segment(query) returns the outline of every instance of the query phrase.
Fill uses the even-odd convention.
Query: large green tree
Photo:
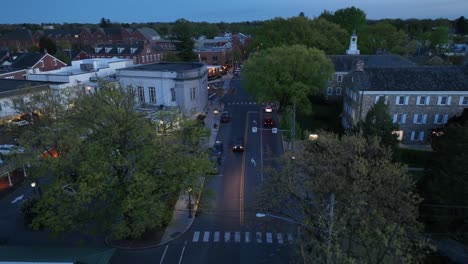
[[[314,48],[310,48],[300,45],[277,47],[259,51],[252,56],[244,65],[243,76],[246,90],[260,102],[279,102],[279,112],[283,112],[287,107],[296,104],[296,108],[300,111],[307,112],[311,109],[309,97],[319,92],[325,87],[327,80],[331,75],[333,71],[333,65],[325,56],[323,52]]]
[[[454,21],[454,25],[456,33],[460,35],[464,35],[468,34],[468,20],[463,16],[460,17]]]
[[[396,27],[387,22],[378,22],[377,24],[365,26],[359,34],[359,47],[363,54],[374,54],[380,51],[385,51],[398,54],[404,54],[410,52],[406,49],[411,48],[408,44],[409,40],[405,32],[396,29]]]
[[[193,52],[194,46],[194,42],[192,38],[193,30],[193,25],[188,21],[184,19],[178,19],[175,23],[172,29],[172,33],[174,38],[180,42],[176,42],[176,47],[178,52],[177,56],[182,60],[180,61],[190,62],[197,61],[198,59],[194,51]]]
[[[398,143],[397,135],[393,133],[398,130],[398,125],[394,124],[391,116],[390,116],[388,107],[382,97],[375,105],[371,107],[366,116],[364,121],[359,124],[361,130],[363,134],[366,138],[379,137],[384,145],[391,148],[393,150],[397,147]]]
[[[39,39],[39,48],[41,52],[45,52],[46,51],[50,54],[54,55],[57,51],[57,47],[53,40],[46,36],[44,36]]]
[[[180,190],[192,184],[211,167],[208,157],[200,148],[192,147],[188,152],[186,144],[196,145],[207,131],[192,121],[179,120],[178,125],[185,133],[174,133],[159,137],[156,125],[142,114],[135,110],[133,96],[112,83],[100,83],[99,88],[95,94],[57,97],[61,91],[47,92],[25,103],[26,107],[33,107],[39,111],[41,116],[19,140],[31,152],[32,176],[37,178],[45,175],[42,186],[43,194],[34,210],[37,216],[32,222],[33,227],[44,226],[56,232],[75,230],[106,233],[110,233],[117,238],[138,238],[147,231],[163,226],[170,221],[172,208],[167,207],[169,199],[177,196]],[[50,113],[42,107],[44,104],[59,107]]]
[[[340,9],[336,10],[334,13],[326,10],[322,12],[322,14],[318,17],[328,20],[337,24],[344,29],[350,34],[355,30],[360,33],[361,28],[366,25],[366,15],[364,11],[353,6],[348,8]]]
[[[273,214],[287,217],[301,224],[301,236],[299,251],[305,263],[414,263],[420,261],[424,254],[423,250],[425,243],[421,239],[422,226],[417,220],[417,208],[420,198],[414,193],[415,183],[402,164],[392,162],[392,153],[375,138],[368,140],[358,135],[345,135],[340,138],[335,134],[324,132],[319,134],[318,140],[297,142],[296,151],[286,155],[280,160],[281,170],[277,167],[267,170],[260,198],[261,209]]]

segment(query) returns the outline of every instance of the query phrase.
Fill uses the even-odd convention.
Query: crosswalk
[[[290,243],[294,241],[294,235],[290,233],[283,234],[285,233],[263,232],[257,232],[223,231],[194,231],[193,234],[192,241],[190,242],[197,243],[205,243],[209,242],[218,243],[252,243],[263,244],[261,243],[270,244],[281,244]]]
[[[248,101],[241,101],[239,102],[226,102],[227,105],[257,105],[257,103],[256,102]]]

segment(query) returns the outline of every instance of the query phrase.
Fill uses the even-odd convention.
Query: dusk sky
[[[45,0],[1,0],[1,11],[0,22],[9,24],[22,23],[96,23],[103,17],[107,18],[114,22],[128,23],[135,22],[172,22],[180,18],[184,18],[190,21],[199,22],[203,21],[210,22],[235,22],[261,20],[266,20],[278,17],[286,18],[296,16],[302,11],[307,17],[312,18],[319,15],[323,10],[336,11],[337,9],[355,6],[365,11],[368,19],[397,18],[407,19],[412,18],[424,19],[446,18],[453,19],[468,15],[468,0],[329,0],[325,1],[313,0],[233,0],[222,1],[210,0],[170,0],[166,1],[148,0]]]

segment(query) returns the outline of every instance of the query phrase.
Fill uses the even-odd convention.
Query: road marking
[[[240,242],[240,232],[235,232],[235,242]]]
[[[250,242],[250,232],[245,232],[245,242],[248,243]]]
[[[288,233],[288,235],[287,233],[288,241],[292,242],[293,241],[293,237],[291,233]]]
[[[262,236],[261,232],[256,232],[256,237],[257,243],[262,243]]]
[[[193,240],[191,241],[195,242],[198,242],[200,234],[200,233],[201,232],[197,231],[195,232],[194,233]]]
[[[252,156],[251,160],[251,164],[252,162],[253,167],[256,167],[256,162],[254,158]]]
[[[219,242],[220,234],[219,230],[218,232],[217,230],[214,234],[214,242]]]
[[[244,151],[242,155],[242,163],[240,179],[240,194],[239,198],[240,202],[240,206],[239,210],[240,212],[240,225],[243,225],[244,205],[244,187],[245,167],[246,151]],[[245,142],[245,146],[249,145],[248,144],[248,137],[247,139],[248,134],[249,114],[250,113],[247,113],[247,117],[245,123],[244,136]]]
[[[224,235],[225,241],[226,242],[230,242],[230,232],[225,232],[225,237]]]
[[[266,233],[266,242],[268,243],[272,243],[272,233]]]
[[[184,246],[182,249],[182,250],[178,264],[180,264],[182,261],[185,249],[185,245],[187,244],[187,241],[185,241]]]
[[[166,253],[169,246],[170,245],[166,245],[166,246],[161,259],[160,264],[162,264],[164,258]]]
[[[209,241],[210,233],[209,231],[205,231],[204,233],[203,242],[208,242]]]
[[[277,239],[279,244],[283,244],[283,237],[281,233],[277,233]]]
[[[16,203],[18,201],[22,200],[24,196],[25,195],[22,195],[17,197],[10,203],[12,204]]]

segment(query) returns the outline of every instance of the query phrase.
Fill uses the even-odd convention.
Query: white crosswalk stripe
[[[198,231],[194,232],[193,240],[191,241],[195,242],[198,242],[200,233],[201,232]]]
[[[277,233],[277,239],[279,244],[283,244],[283,237],[281,233]]]
[[[205,231],[204,233],[203,242],[208,242],[209,241],[210,233],[209,231]]]
[[[248,243],[250,242],[250,232],[245,232],[245,242]]]
[[[293,234],[289,233],[257,232],[251,232],[247,231],[245,232],[235,231],[231,232],[213,231],[194,231],[193,235],[192,242],[201,242],[206,243],[213,242],[218,243],[223,242],[227,243],[232,242],[239,243],[243,242],[247,243],[251,243],[253,239],[256,243],[279,244],[283,244],[289,242],[293,242],[294,240]],[[254,238],[251,238],[251,233],[254,233]],[[224,241],[221,240],[223,235],[224,232]]]
[[[247,102],[228,102],[225,104],[230,105],[255,105],[258,103],[249,101]]]
[[[261,232],[256,232],[256,239],[257,243],[262,243],[262,236]]]
[[[266,242],[268,243],[272,243],[272,233],[267,232],[266,235]]]
[[[240,232],[235,232],[235,242],[240,242]]]

